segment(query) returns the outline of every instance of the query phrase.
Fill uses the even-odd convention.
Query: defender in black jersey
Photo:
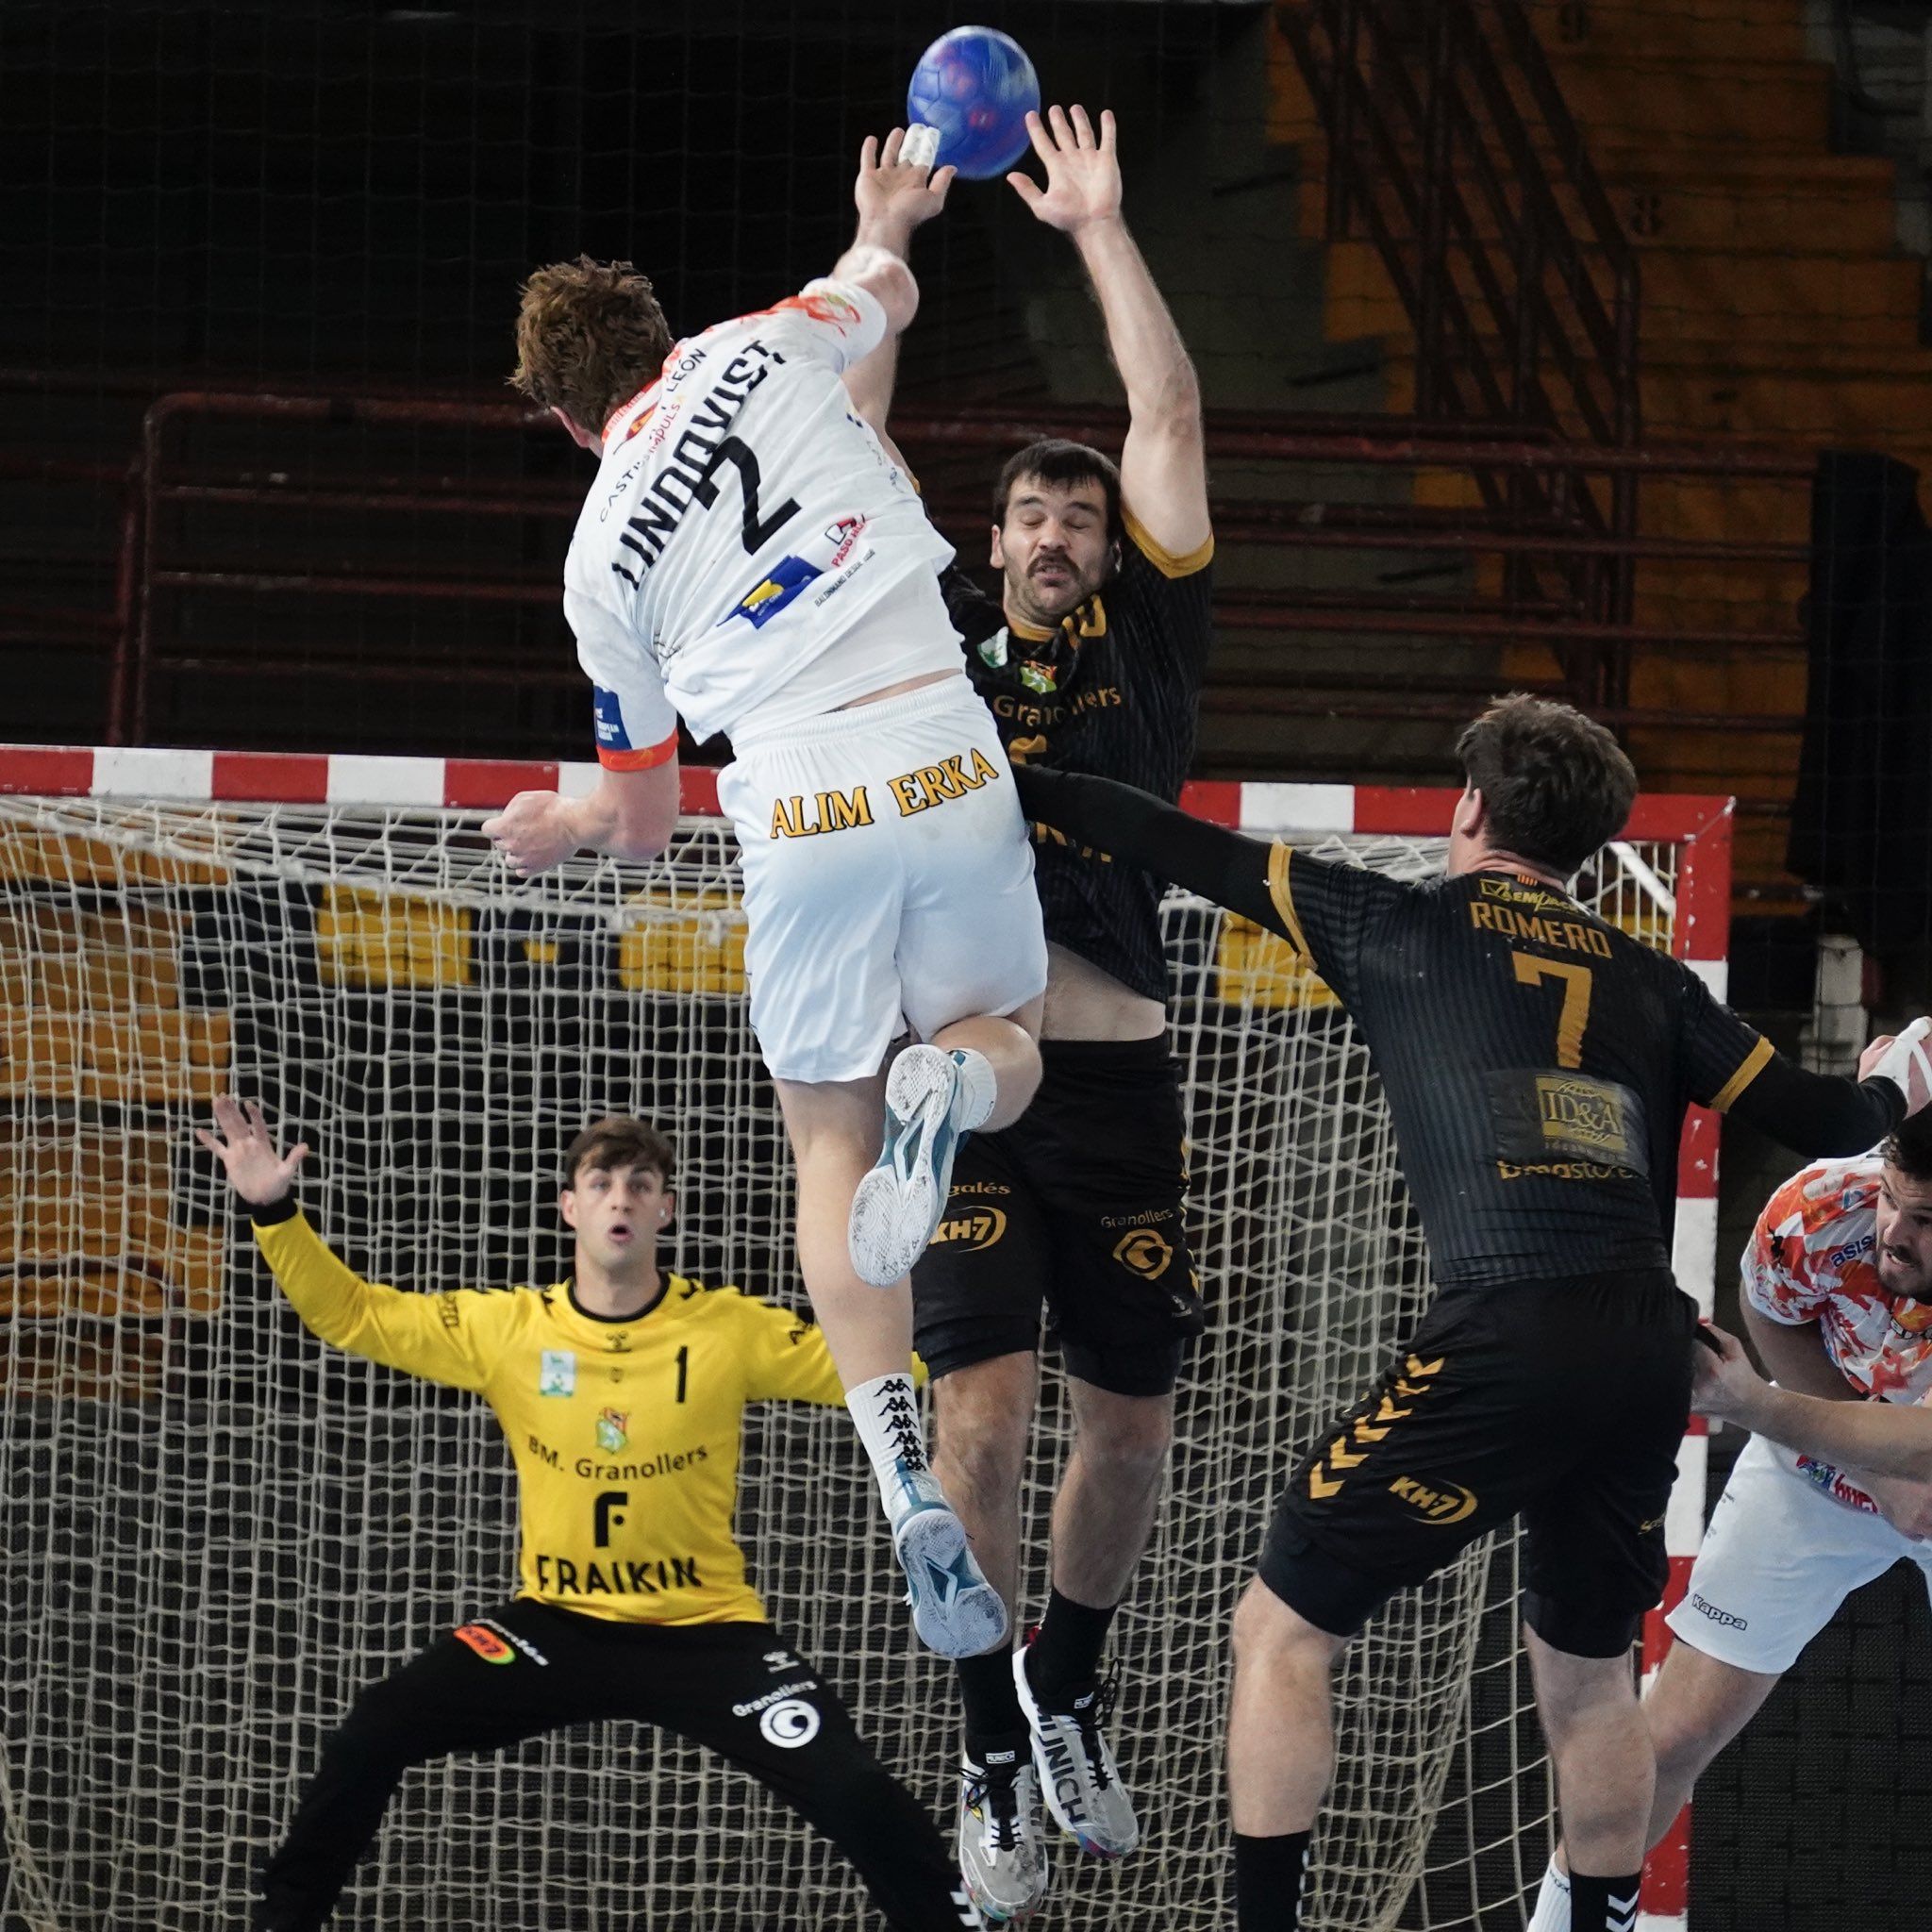
[[[1229,1760],[1242,1932],[1295,1926],[1308,1832],[1332,1766],[1327,1682],[1334,1657],[1387,1595],[1429,1576],[1480,1533],[1520,1513],[1528,1532],[1524,1621],[1572,1848],[1578,1931],[1631,1924],[1655,1767],[1628,1668],[1628,1649],[1666,1577],[1662,1523],[1688,1407],[1694,1307],[1672,1281],[1668,1240],[1681,1118],[1690,1101],[1737,1113],[1807,1153],[1854,1153],[1885,1135],[1906,1110],[1899,1085],[1816,1076],[1782,1059],[1685,964],[1648,948],[1577,905],[1562,886],[1622,824],[1635,792],[1635,774],[1608,734],[1569,708],[1521,696],[1501,702],[1463,735],[1468,787],[1456,813],[1445,878],[1409,884],[1205,825],[1145,795],[1090,777],[1021,773],[1027,814],[1176,881],[1282,935],[1347,1006],[1374,1054],[1441,1293],[1376,1387],[1322,1434],[1294,1474],[1235,1624],[1237,1671]]]
[[[1018,1574],[1019,1490],[1035,1410],[1042,1318],[1066,1367],[1077,1437],[1056,1507],[1052,1589],[1038,1636],[1015,1658],[1005,1646],[958,1666],[966,1713],[966,1790],[984,1797],[960,1814],[962,1869],[981,1907],[1009,1920],[1034,1907],[1047,1881],[1025,1762],[1029,1744],[1053,1815],[1087,1852],[1120,1857],[1137,1842],[1139,1829],[1098,1724],[1098,1667],[1105,1634],[1148,1539],[1172,1436],[1174,1383],[1202,1314],[1185,1221],[1184,1116],[1167,1034],[1158,882],[1142,871],[1036,827],[1036,870],[1050,953],[1041,1090],[1020,1122],[965,1144],[953,1171],[949,1208],[913,1276],[916,1344],[935,1375],[941,1477],[996,1587],[1011,1598]],[[1192,758],[1198,695],[1211,635],[1210,533],[1197,383],[1183,343],[1120,217],[1111,116],[1095,132],[1077,107],[1033,127],[1048,185],[1022,191],[1037,216],[1073,238],[1099,301],[1130,412],[1119,466],[1082,443],[1039,441],[1009,459],[994,487],[991,561],[1004,575],[997,601],[957,568],[941,583],[974,677],[1013,761],[1124,779],[1174,800]],[[891,379],[886,351],[847,378],[865,414],[882,424]]]

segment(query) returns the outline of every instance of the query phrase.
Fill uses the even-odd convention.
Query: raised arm
[[[831,270],[831,279],[862,288],[874,296],[886,312],[888,341],[908,326],[918,307],[918,287],[906,259],[913,230],[941,211],[955,171],[948,166],[933,174],[927,166],[902,164],[899,159],[905,130],[893,128],[882,145],[871,136],[863,142],[854,195],[859,218],[855,239]]]
[[[1925,1048],[1929,1023],[1920,1019],[1899,1036],[1883,1038],[1867,1048],[1859,1062],[1859,1079],[1813,1072],[1774,1052],[1768,1042],[1759,1041],[1761,1058],[1724,1109],[1746,1121],[1784,1145],[1812,1156],[1845,1156],[1866,1152],[1932,1099],[1932,1064]]]
[[[256,1238],[282,1291],[311,1332],[335,1347],[425,1378],[473,1391],[482,1389],[486,1372],[475,1349],[475,1322],[464,1323],[463,1307],[491,1299],[472,1293],[421,1295],[365,1281],[347,1267],[302,1215],[291,1191],[293,1177],[309,1149],[303,1143],[282,1156],[258,1105],[222,1096],[214,1102],[216,1133],[196,1129],[196,1139],[221,1160],[232,1187],[250,1209]]]
[[[1125,391],[1130,421],[1121,458],[1121,493],[1128,510],[1161,551],[1179,558],[1197,552],[1211,535],[1207,491],[1204,434],[1198,379],[1185,344],[1124,219],[1114,116],[1103,110],[1097,135],[1083,107],[1026,118],[1033,147],[1047,172],[1044,189],[1017,171],[1007,177],[1038,219],[1068,234],[1077,250],[1102,311],[1108,347]]]

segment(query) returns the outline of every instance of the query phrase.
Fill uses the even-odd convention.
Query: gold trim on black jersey
[[[1298,956],[1312,962],[1312,958],[1294,907],[1290,876],[1292,847],[1277,841],[1272,848],[1269,860],[1268,880],[1271,898],[1281,918],[1291,943]]]
[[[1719,1113],[1724,1113],[1774,1056],[1775,1049],[1768,1039],[1760,1037],[1755,1046],[1713,1098],[1712,1108]]]
[[[1214,555],[1215,541],[1211,533],[1198,545],[1184,554],[1172,553],[1155,540],[1134,515],[1123,507],[1122,525],[1127,537],[1165,577],[1175,579],[1191,575],[1207,566]]]

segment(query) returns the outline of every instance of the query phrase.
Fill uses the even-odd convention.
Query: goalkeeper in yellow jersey
[[[520,1581],[513,1599],[447,1632],[396,1674],[364,1689],[327,1744],[286,1838],[266,1865],[257,1932],[311,1932],[325,1923],[408,1767],[453,1752],[491,1752],[560,1727],[620,1716],[674,1730],[716,1750],[820,1829],[856,1866],[890,1926],[925,1932],[979,1924],[933,1821],[864,1745],[832,1686],[784,1643],[749,1582],[732,1527],[742,1410],[749,1401],[787,1397],[838,1406],[844,1394],[821,1332],[788,1309],[659,1271],[657,1241],[674,1212],[672,1145],[640,1121],[607,1118],[579,1133],[566,1156],[559,1210],[575,1236],[573,1277],[549,1289],[419,1293],[365,1282],[341,1262],[295,1206],[291,1187],[307,1147],[281,1155],[257,1107],[217,1100],[215,1132],[197,1136],[223,1161],[277,1282],[306,1324],[325,1342],[385,1365],[483,1395],[505,1433],[519,1477]]]

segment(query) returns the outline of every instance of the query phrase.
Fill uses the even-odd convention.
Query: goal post
[[[646,868],[579,858],[535,882],[510,878],[476,827],[519,789],[590,790],[594,765],[0,746],[0,1189],[14,1233],[0,1354],[0,1567],[7,1580],[0,1786],[10,1914],[40,1930],[233,1922],[329,1727],[360,1687],[514,1587],[509,1465],[482,1406],[324,1350],[282,1306],[192,1130],[219,1091],[250,1094],[315,1149],[299,1191],[325,1234],[363,1274],[422,1289],[561,1279],[569,1262],[555,1206],[559,1151],[588,1117],[619,1109],[658,1121],[679,1149],[675,1268],[798,1305],[790,1159],[746,1016],[735,854],[708,771],[684,773],[686,817],[668,855]],[[1120,1758],[1152,1829],[1146,1850],[1113,1868],[1056,1856],[1067,1920],[1139,1932],[1223,1923],[1227,1620],[1291,1460],[1418,1319],[1431,1287],[1370,1061],[1344,1011],[1274,937],[1177,892],[1163,908],[1190,1129],[1191,1219],[1210,1320],[1179,1395],[1174,1474],[1155,1541],[1118,1621]],[[412,1774],[340,1922],[498,1932],[530,1924],[843,1926],[870,1922],[850,1873],[757,1789],[680,1740],[617,1724]],[[1552,1798],[1513,1619],[1518,1546],[1506,1535],[1390,1606],[1350,1653],[1338,1681],[1339,1774],[1317,1841],[1312,1925],[1332,1932],[1502,1924],[1548,1856]],[[839,1411],[770,1404],[749,1420],[739,1528],[781,1635],[841,1688],[867,1736],[949,1829],[957,1718],[948,1673],[913,1642],[862,1459]],[[1578,891],[1605,918],[1687,958],[1722,992],[1728,899],[1728,801],[1649,796]],[[1199,784],[1187,802],[1207,817],[1407,877],[1439,868],[1454,794],[1350,787]],[[1679,1279],[1708,1307],[1715,1242],[1716,1123],[1699,1116],[1686,1134],[1676,1252]],[[1046,1504],[1069,1436],[1060,1379],[1049,1373],[1025,1499],[1031,1563],[1019,1617],[1043,1601]],[[1690,1438],[1669,1522],[1674,1598],[1702,1526],[1702,1436]],[[1658,1856],[1646,1910],[1682,1924],[1682,1858]]]

